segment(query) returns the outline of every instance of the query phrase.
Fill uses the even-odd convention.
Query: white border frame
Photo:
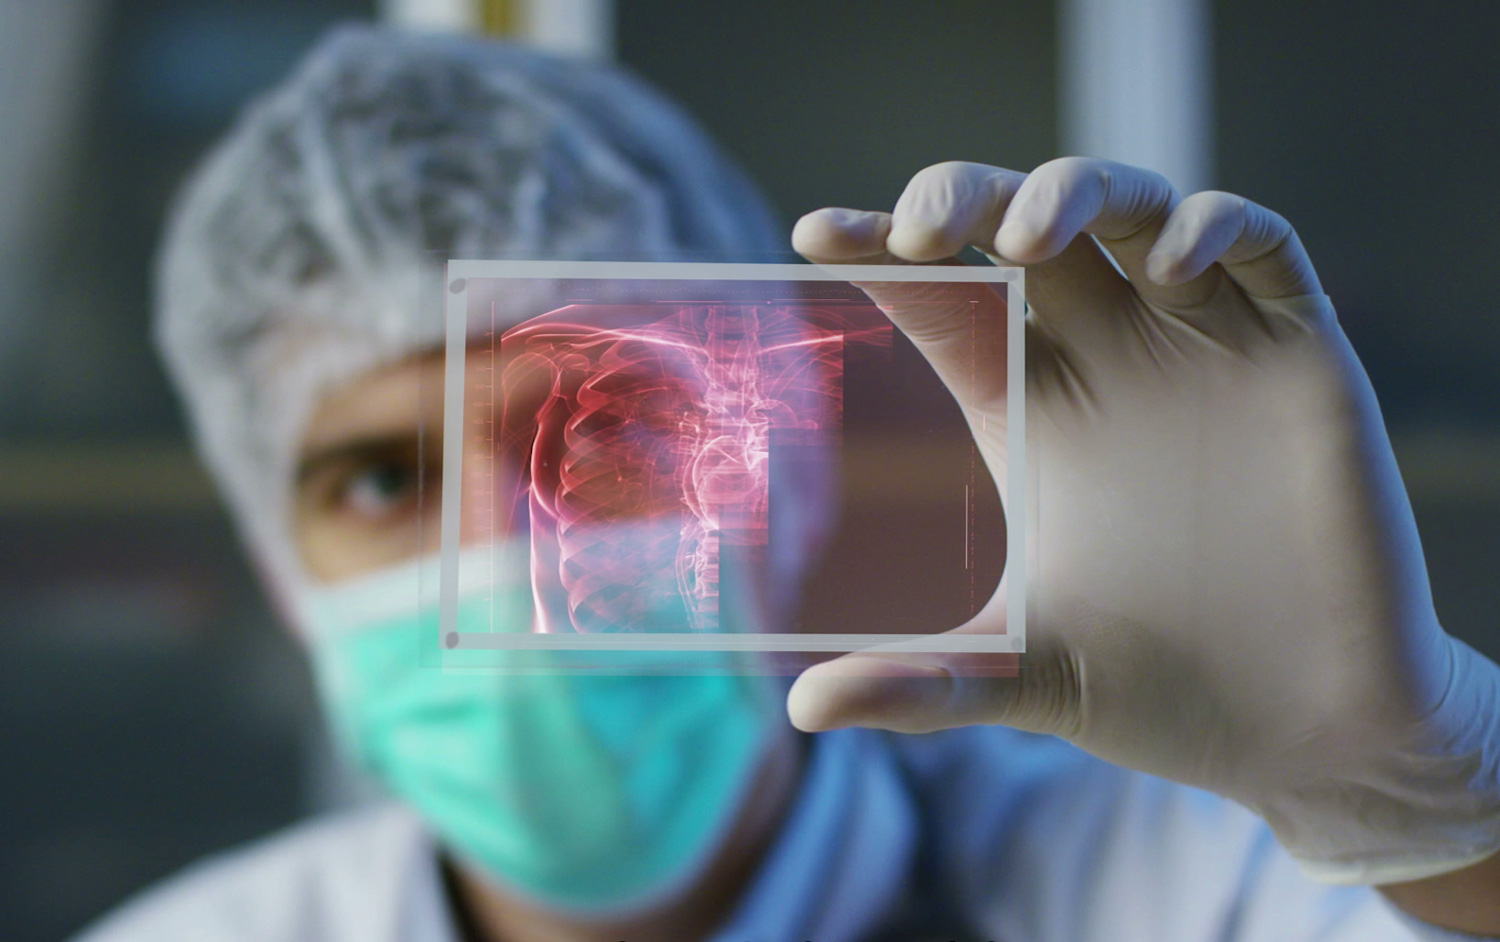
[[[1025,328],[1024,269],[1012,267],[976,266],[804,265],[789,264],[449,260],[446,271],[446,343],[442,501],[441,505],[440,648],[450,650],[579,650],[839,652],[867,650],[955,653],[1017,653],[1025,651],[1029,522],[1025,414]],[[1007,285],[1007,561],[1007,632],[1003,634],[688,633],[684,632],[587,634],[565,633],[457,632],[455,628],[458,587],[459,526],[461,513],[465,355],[469,341],[467,281],[474,278],[651,280],[1003,283]]]

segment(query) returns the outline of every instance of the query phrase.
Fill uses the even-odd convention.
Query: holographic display
[[[786,630],[786,598],[812,559],[840,504],[836,481],[849,369],[889,373],[894,327],[857,286],[859,280],[960,283],[965,289],[1008,292],[1014,337],[1022,328],[1019,270],[1002,268],[453,261],[447,269],[442,502],[441,645],[448,650],[755,651],[839,652],[897,645],[912,650],[1021,651],[1024,618],[1005,636]],[[523,580],[532,604],[525,623],[459,624],[460,593],[489,582],[497,598]],[[1012,372],[1013,440],[1024,448],[1023,378]],[[1012,579],[1024,551],[1024,525],[1006,525]],[[544,311],[518,320],[516,308]]]

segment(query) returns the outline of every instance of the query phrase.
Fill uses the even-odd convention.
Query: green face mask
[[[424,664],[420,649],[435,618],[419,604],[420,565],[409,564],[371,578],[303,592],[301,609],[310,640],[316,681],[337,738],[356,762],[419,812],[453,851],[506,888],[555,910],[595,915],[641,909],[674,895],[709,861],[740,806],[780,710],[764,678],[733,674],[733,654],[692,653],[655,658],[657,673],[609,676],[569,671],[544,672],[550,652],[526,652],[528,673],[484,667],[462,670]],[[529,630],[533,615],[528,581],[459,593],[458,630]],[[479,652],[493,666],[496,652]]]

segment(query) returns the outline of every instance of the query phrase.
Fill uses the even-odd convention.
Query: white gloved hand
[[[1210,192],[1179,199],[1163,177],[1097,159],[1065,158],[1024,174],[975,164],[943,163],[915,175],[891,214],[825,208],[801,219],[792,237],[796,250],[815,262],[870,263],[946,261],[968,244],[1027,270],[1028,447],[1040,452],[1038,547],[1028,590],[1036,601],[1018,678],[983,677],[966,655],[855,654],[809,669],[789,693],[789,713],[804,730],[860,725],[916,732],[969,724],[1001,724],[1062,737],[1111,762],[1217,792],[1255,809],[1311,877],[1332,882],[1384,883],[1416,879],[1464,867],[1500,850],[1500,668],[1446,634],[1435,616],[1415,525],[1371,388],[1295,233],[1280,216],[1235,196]],[[899,282],[863,286],[926,356],[962,405],[990,471],[1004,479],[1005,302],[988,288],[953,287],[947,299]],[[996,597],[961,632],[1004,631],[1004,581]],[[975,291],[991,316],[970,321]]]

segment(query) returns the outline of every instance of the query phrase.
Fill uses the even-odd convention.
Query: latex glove
[[[1500,850],[1500,669],[1445,633],[1435,615],[1415,526],[1372,390],[1295,233],[1280,216],[1232,195],[1211,192],[1180,199],[1160,175],[1103,161],[1066,157],[1024,174],[975,164],[940,164],[915,175],[891,214],[825,208],[798,221],[792,242],[813,261],[851,263],[945,260],[969,244],[1027,270],[1028,447],[1040,453],[1038,556],[1029,568],[1035,611],[1016,679],[974,676],[972,655],[856,654],[818,665],[801,676],[789,695],[789,715],[804,730],[859,724],[914,733],[965,724],[1003,724],[1062,737],[1111,762],[1218,792],[1259,812],[1311,877],[1327,881],[1381,883],[1415,879],[1466,866]],[[962,405],[990,471],[1003,480],[1005,411],[1004,301],[988,288],[921,289],[885,282],[864,287],[931,362]],[[998,594],[961,632],[1004,631],[1006,582]],[[970,324],[974,292],[988,315]]]

